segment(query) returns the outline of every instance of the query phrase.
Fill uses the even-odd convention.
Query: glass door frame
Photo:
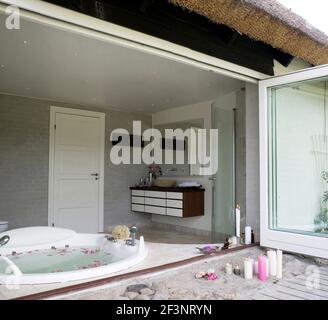
[[[261,246],[279,249],[292,252],[325,258],[328,258],[328,238],[309,235],[305,235],[280,231],[270,229],[270,223],[269,219],[270,209],[270,198],[269,194],[270,190],[270,145],[269,140],[271,133],[269,132],[270,128],[269,121],[269,105],[271,102],[271,89],[280,86],[308,80],[313,80],[328,76],[328,65],[324,65],[299,71],[285,75],[273,77],[259,81],[259,139],[260,161],[260,209],[261,231],[261,238],[260,242]]]

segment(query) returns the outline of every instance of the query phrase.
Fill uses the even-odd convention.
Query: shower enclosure
[[[261,197],[261,244],[270,247],[274,247],[296,252],[328,258],[328,65],[284,76],[272,78],[260,82],[260,111]]]

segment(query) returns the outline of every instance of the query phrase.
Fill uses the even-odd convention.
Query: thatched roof
[[[181,7],[197,13],[206,17],[213,22],[226,25],[242,34],[245,34],[253,39],[261,41],[296,57],[298,57],[314,65],[328,64],[328,36],[314,27],[304,19],[274,0],[167,0],[172,3]]]

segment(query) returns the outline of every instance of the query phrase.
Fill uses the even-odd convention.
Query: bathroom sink
[[[177,181],[173,179],[158,179],[154,181],[153,186],[157,187],[168,188],[175,187],[177,183]]]

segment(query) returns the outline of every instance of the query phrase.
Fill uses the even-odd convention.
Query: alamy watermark
[[[320,288],[320,270],[317,266],[311,265],[306,268],[305,277],[306,280],[305,281],[306,288],[309,290],[319,290]]]
[[[19,7],[12,5],[6,7],[5,12],[7,16],[5,20],[5,27],[9,30],[19,30],[20,28],[20,11]]]
[[[130,133],[125,129],[119,128],[112,131],[110,137],[111,142],[114,144],[110,152],[110,159],[112,163],[116,165],[123,164],[143,164],[148,165],[153,164],[162,165],[183,164],[198,165],[199,169],[199,175],[215,175],[218,169],[218,129],[198,129],[190,128],[185,130],[179,129],[165,129],[163,134],[160,130],[153,128],[146,129],[142,133],[141,125],[141,121],[133,121],[132,143]],[[162,146],[164,141],[165,147]]]

